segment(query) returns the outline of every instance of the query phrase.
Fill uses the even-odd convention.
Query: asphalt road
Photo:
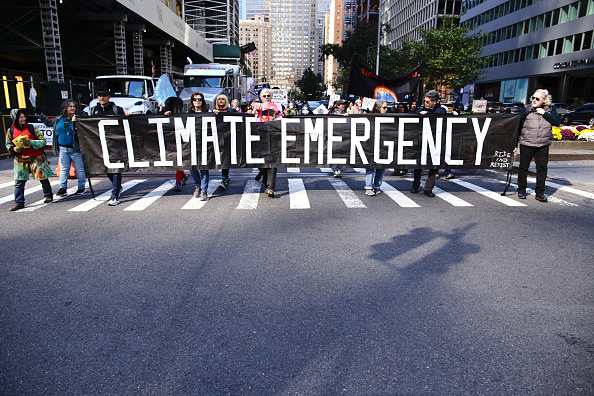
[[[406,207],[396,203],[387,192],[375,197],[363,196],[364,175],[348,169],[343,180],[365,207],[348,208],[324,173],[287,173],[280,171],[276,198],[260,196],[255,209],[238,209],[246,184],[254,176],[248,171],[232,171],[232,184],[226,192],[217,191],[201,209],[182,210],[194,189],[188,185],[180,194],[170,191],[141,210],[127,210],[172,176],[127,177],[123,180],[146,179],[124,193],[119,207],[100,205],[85,211],[70,211],[91,199],[90,194],[69,197],[29,212],[8,213],[12,201],[0,204],[0,216],[3,226],[0,287],[0,395],[548,395],[594,395],[594,301],[593,234],[594,184],[559,179],[555,182],[585,192],[586,196],[548,185],[549,203],[538,203],[532,195],[520,206],[509,206],[457,182],[468,183],[499,194],[505,175],[482,171],[460,171],[453,181],[438,180],[437,187],[472,206],[454,206],[452,201],[409,194],[410,182],[390,175],[384,181],[419,206]],[[291,179],[302,178],[310,209],[292,209],[288,186]],[[34,206],[43,197],[39,190],[27,196],[27,205]],[[108,191],[109,182],[97,179],[96,193]],[[12,187],[0,188],[0,198],[12,194]],[[510,201],[519,202],[513,193],[506,194]],[[11,180],[3,172],[0,183]],[[26,190],[40,183],[29,181]]]

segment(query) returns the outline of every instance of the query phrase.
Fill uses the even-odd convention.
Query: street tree
[[[294,83],[301,91],[305,96],[306,100],[314,100],[319,98],[326,89],[326,87],[323,82],[323,78],[320,73],[316,74],[314,73],[311,68],[307,68],[304,72],[301,78]]]

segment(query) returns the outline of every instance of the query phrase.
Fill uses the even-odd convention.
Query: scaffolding
[[[127,67],[126,49],[125,36],[125,21],[113,21],[114,33],[115,50],[116,70],[116,75],[124,75],[128,74]]]
[[[58,19],[57,4],[57,0],[39,0],[42,25],[43,42],[45,50],[46,68],[48,82],[53,82],[64,83],[64,76]]]
[[[205,38],[210,44],[216,44],[239,45],[239,7],[238,0],[186,0],[184,6],[184,12],[186,23]]]

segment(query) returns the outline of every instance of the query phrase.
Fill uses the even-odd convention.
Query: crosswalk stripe
[[[581,196],[592,199],[594,199],[594,194],[584,191],[576,189],[572,187],[567,186],[552,182],[551,182],[547,180],[545,185],[556,188],[557,190],[561,190],[567,192]],[[536,178],[532,177],[527,178],[531,183],[535,183],[536,182]]]
[[[7,182],[0,184],[0,189],[11,186],[14,186],[15,182],[16,181],[9,181],[11,182]]]
[[[290,173],[299,173],[301,172],[300,168],[287,168],[287,172]]]
[[[111,190],[109,190],[104,193],[77,206],[73,208],[69,209],[69,211],[81,212],[88,211],[106,202],[110,199],[111,195]],[[122,188],[121,193],[122,193],[131,188],[142,182],[146,181],[146,179],[134,179],[122,184]]]
[[[332,168],[319,168],[320,170],[320,172],[327,173],[333,173],[333,172]]]
[[[306,190],[304,184],[303,179],[291,178],[293,179],[288,179],[288,183],[290,204],[290,209],[311,209],[310,205]]]
[[[459,179],[450,179],[450,182],[455,183],[473,191],[477,192],[487,197],[502,203],[507,206],[526,206],[526,205],[513,199],[503,196],[496,192],[491,191],[479,186]]]
[[[146,209],[150,205],[160,198],[166,193],[171,190],[175,183],[175,180],[169,180],[164,183],[149,193],[137,200],[128,207],[123,210],[128,211],[138,211]]]
[[[201,209],[208,201],[201,201],[200,198],[196,198],[192,196],[192,198],[180,209],[189,210],[194,210]],[[221,179],[214,179],[209,181],[207,192],[207,197],[211,197],[215,192],[219,186],[222,181]]]
[[[261,182],[253,180],[249,180],[247,182],[239,203],[236,209],[256,209],[258,205],[261,187]]]
[[[348,186],[345,182],[339,179],[334,178],[330,179],[330,178],[326,180],[328,180],[332,185],[335,189],[347,208],[366,208],[366,206],[356,195]]]
[[[42,185],[40,184],[35,186],[29,187],[30,188],[25,187],[24,195],[28,195],[35,192],[42,190]],[[0,198],[0,204],[1,204],[14,200],[14,194],[13,194]],[[51,187],[59,184],[59,180],[54,180],[56,181],[50,182]],[[14,185],[14,181],[13,180],[12,185]]]
[[[437,197],[442,199],[454,206],[461,207],[469,207],[473,206],[473,205],[450,193],[443,190],[438,187],[434,186],[433,191]],[[422,190],[426,182],[422,181],[420,187]],[[411,178],[407,178],[405,179],[412,182],[414,180]]]
[[[366,169],[364,168],[353,168],[356,172],[361,173],[366,173]]]
[[[19,212],[28,212],[33,211],[50,204],[50,203],[46,203],[45,204],[44,199],[38,201],[31,205],[29,205],[23,209],[18,211]],[[78,186],[77,186],[68,189],[66,194],[71,195],[75,194],[78,189]],[[61,200],[67,197],[65,196],[60,196],[54,195],[54,199],[51,203],[53,203]],[[88,190],[88,182],[86,182],[85,186]]]
[[[405,196],[404,194],[385,182],[383,182],[381,186],[381,190],[387,195],[395,202],[402,207],[421,207],[411,199]]]
[[[550,202],[566,206],[580,206],[576,204],[575,204],[554,196],[552,195],[547,195],[548,199]],[[526,188],[526,191],[527,195],[531,195],[535,193],[535,190],[534,190],[530,188]],[[510,187],[517,189],[517,184],[511,183],[510,182]],[[498,179],[490,179],[494,181],[499,181],[505,185],[505,182],[503,182]]]

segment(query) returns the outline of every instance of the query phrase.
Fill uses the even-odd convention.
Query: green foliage
[[[311,68],[307,68],[304,72],[301,78],[294,83],[299,88],[301,92],[305,97],[306,100],[314,100],[319,98],[323,93],[327,89],[323,81],[321,74],[314,74]]]

